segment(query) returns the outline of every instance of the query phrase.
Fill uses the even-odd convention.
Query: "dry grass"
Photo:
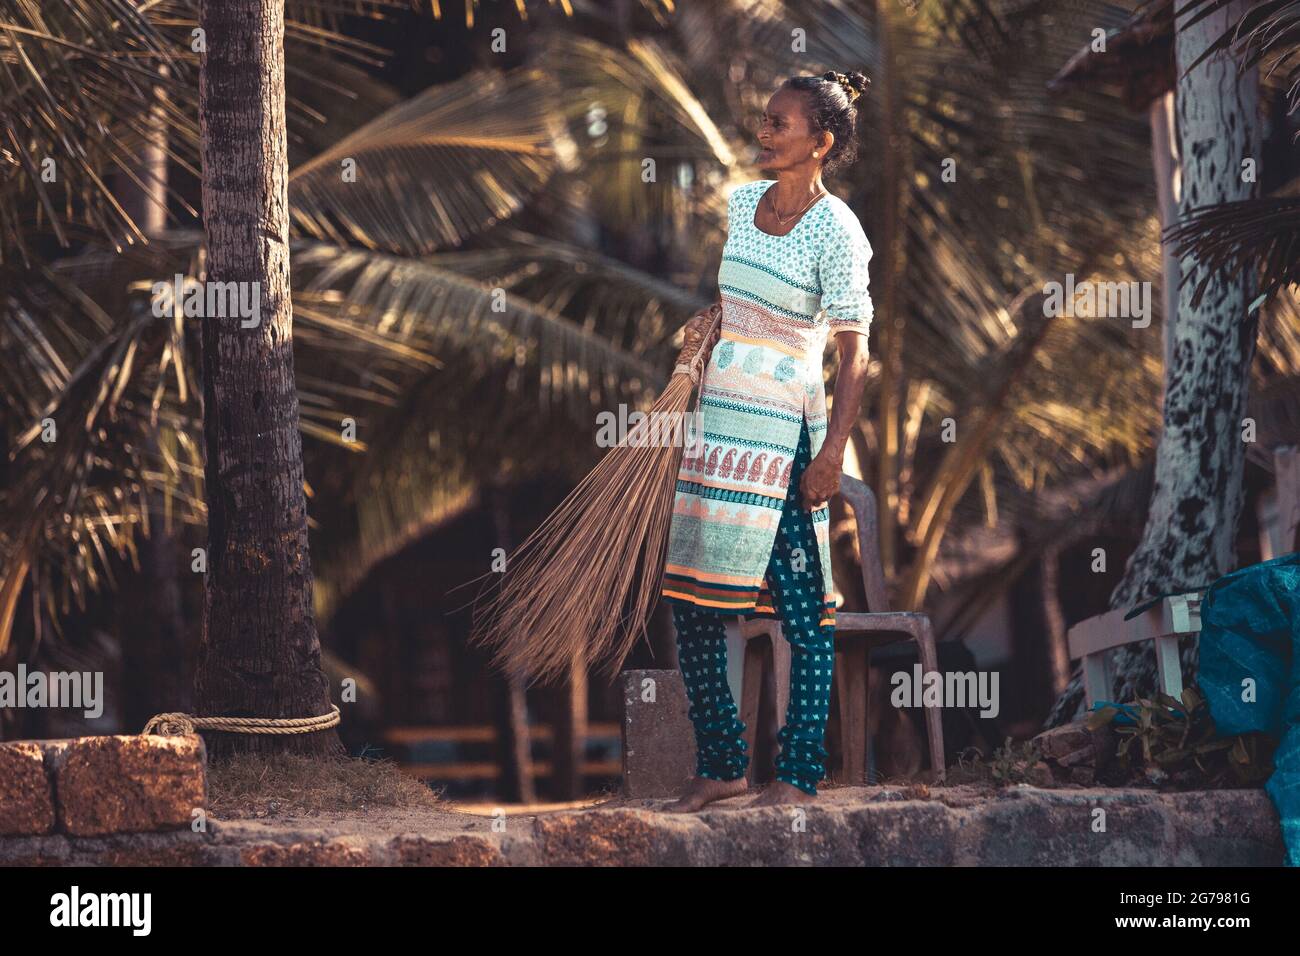
[[[214,817],[229,819],[254,819],[281,816],[310,815],[323,812],[354,811],[363,812],[373,807],[434,808],[442,806],[438,794],[420,781],[401,772],[393,761],[355,758],[326,758],[297,755],[236,755],[208,765],[208,809]]]

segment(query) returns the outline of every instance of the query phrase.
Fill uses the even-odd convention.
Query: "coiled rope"
[[[141,733],[168,736],[193,734],[197,730],[213,730],[234,733],[272,735],[285,734],[299,734],[325,730],[338,725],[342,721],[338,706],[331,703],[331,713],[312,717],[300,718],[204,717],[177,712],[164,713],[152,716]]]

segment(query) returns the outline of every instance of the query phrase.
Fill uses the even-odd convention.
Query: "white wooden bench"
[[[1154,640],[1159,688],[1176,699],[1181,697],[1182,685],[1178,642],[1179,636],[1200,631],[1200,592],[1194,592],[1165,598],[1131,620],[1124,620],[1127,610],[1119,609],[1082,621],[1068,630],[1068,645],[1071,658],[1082,658],[1086,700],[1088,709],[1099,699],[1110,699],[1113,678],[1107,652],[1116,647],[1144,640]]]

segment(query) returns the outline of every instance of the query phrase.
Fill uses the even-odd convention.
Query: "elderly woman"
[[[774,783],[750,805],[811,802],[825,773],[824,735],[832,680],[835,608],[832,589],[828,498],[838,490],[844,449],[860,405],[867,365],[866,341],[873,310],[868,291],[870,245],[854,212],[823,188],[822,175],[851,163],[856,153],[857,100],[868,84],[864,75],[832,73],[819,77],[791,77],[771,96],[762,117],[757,164],[777,177],[741,185],[729,196],[729,230],[719,274],[722,322],[712,338],[701,386],[703,441],[686,453],[678,476],[662,594],[672,605],[681,670],[687,687],[697,747],[696,777],[671,810],[690,811],[745,790],[748,756],[726,675],[725,616],[778,618],[792,649],[791,686]],[[834,335],[840,361],[832,417],[828,427],[822,361],[828,335]],[[710,325],[710,313],[700,313],[688,323],[683,356],[694,353]]]

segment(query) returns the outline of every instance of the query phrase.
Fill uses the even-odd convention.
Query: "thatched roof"
[[[1074,89],[1093,89],[1118,86],[1125,104],[1134,112],[1144,112],[1154,100],[1175,87],[1175,73],[1173,0],[1165,0],[1145,7],[1118,29],[1107,32],[1104,52],[1094,52],[1091,42],[1074,55],[1048,85],[1049,91],[1059,93]]]

